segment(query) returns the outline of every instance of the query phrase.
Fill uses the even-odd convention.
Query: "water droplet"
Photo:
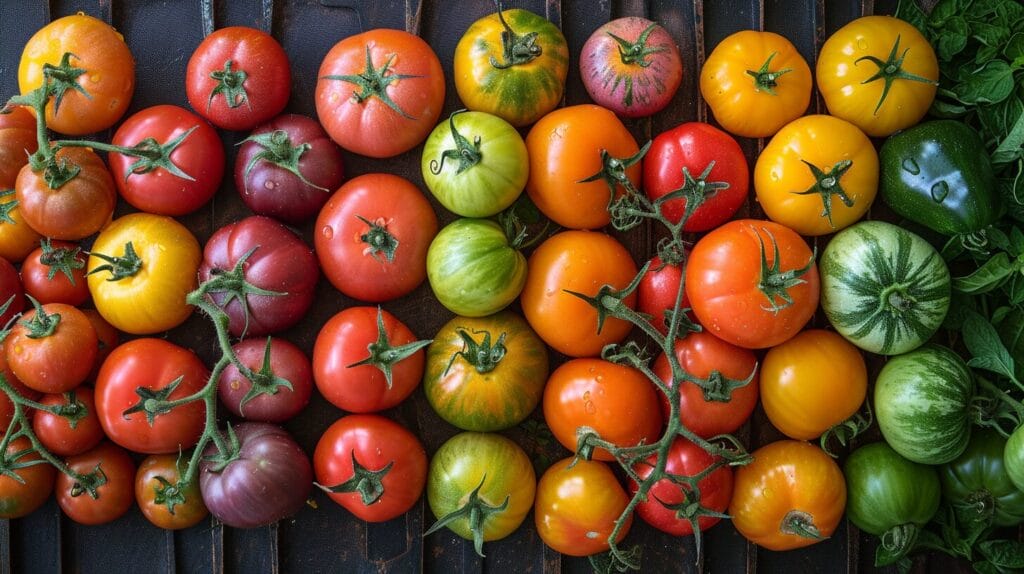
[[[100,82],[102,77],[101,74],[97,73],[92,73],[94,74],[90,74],[89,78],[92,83],[96,83]]]
[[[323,227],[321,231],[323,237],[329,240],[333,238],[334,229],[328,225]]]
[[[276,182],[271,180],[267,180],[264,184],[264,187],[269,190],[272,190],[277,187],[277,183]]]
[[[596,531],[589,531],[584,535],[589,539],[597,539],[600,535],[600,533]]]
[[[931,195],[934,201],[938,203],[942,203],[949,193],[949,185],[943,180],[941,180],[931,187]]]
[[[585,410],[587,414],[593,415],[595,414],[597,409],[596,408],[592,401],[587,401],[585,404]]]
[[[865,39],[861,38],[857,40],[857,45],[859,49],[864,50],[868,49],[868,45]]]
[[[920,168],[918,164],[915,159],[911,158],[907,158],[903,161],[902,166],[903,170],[913,175],[918,175],[920,172]]]

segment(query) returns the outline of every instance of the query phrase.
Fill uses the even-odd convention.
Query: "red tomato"
[[[203,388],[210,375],[202,362],[193,352],[161,339],[141,338],[122,344],[113,351],[100,369],[95,390],[97,412],[104,431],[116,443],[135,452],[155,454],[177,452],[195,445],[202,433],[205,420],[205,408],[202,400],[179,406],[169,412],[158,414],[149,422],[145,411],[124,413],[140,403],[141,398],[164,394],[159,392],[180,377],[182,382],[163,399],[174,400],[191,395]]]
[[[28,155],[35,152],[38,148],[35,117],[26,106],[11,106],[8,113],[0,115],[0,189],[11,189],[20,170],[28,161]]]
[[[685,263],[681,265],[665,265],[660,257],[656,256],[651,260],[647,271],[641,279],[636,291],[637,295],[637,310],[651,317],[651,322],[661,333],[667,334],[668,322],[667,314],[674,310],[677,297],[682,286]],[[680,309],[687,309],[691,306],[683,291]],[[692,313],[687,313],[688,318],[693,321]],[[676,335],[685,335],[684,331],[679,331]]]
[[[438,229],[437,219],[430,204],[419,189],[406,179],[390,174],[368,174],[351,179],[333,195],[318,216],[314,235],[315,249],[326,276],[339,291],[353,298],[370,302],[388,301],[410,293],[426,278],[426,253]]]
[[[167,454],[151,455],[145,458],[139,466],[135,476],[134,487],[135,498],[144,516],[153,524],[163,529],[176,530],[188,528],[202,521],[209,513],[202,499],[198,480],[194,480],[184,489],[179,489],[178,481],[182,477],[178,465],[179,454]],[[162,503],[155,500],[158,496],[162,498]]]
[[[137,112],[122,123],[111,140],[114,145],[132,147],[150,138],[154,139],[165,151],[166,156],[148,164],[134,157],[115,153],[109,154],[108,159],[118,190],[124,199],[139,210],[160,215],[179,216],[194,211],[208,202],[219,188],[224,172],[224,151],[218,133],[200,117],[180,107],[171,105],[158,105]],[[174,148],[169,145],[181,138]]]
[[[45,447],[54,454],[60,456],[71,456],[84,453],[99,444],[105,435],[98,419],[92,387],[80,386],[65,394],[46,394],[39,401],[42,405],[53,406],[61,405],[64,409],[73,409],[73,414],[68,418],[45,411],[37,411],[33,416],[32,423],[33,431]]]
[[[706,123],[692,122],[683,124],[662,133],[655,138],[644,160],[644,191],[652,201],[682,188],[688,188],[687,195],[691,192],[705,199],[685,223],[683,229],[688,232],[699,232],[713,229],[729,219],[747,199],[749,181],[749,169],[743,151],[732,137],[723,131]],[[679,198],[663,203],[663,214],[674,223],[680,222],[687,208],[687,199]],[[685,178],[684,168],[691,178]]]
[[[75,177],[57,189],[51,189],[46,182],[43,174],[44,170],[34,171],[30,164],[23,167],[14,183],[19,211],[23,219],[33,230],[52,239],[79,240],[94,234],[110,222],[117,198],[114,181],[102,160],[92,149],[77,147],[61,148],[56,154],[56,161],[76,166],[81,169]]]
[[[5,343],[7,363],[16,377],[29,387],[44,393],[59,393],[73,389],[85,380],[92,368],[98,349],[97,335],[86,315],[76,308],[59,302],[40,306],[41,313],[36,309],[28,311],[12,329]]]
[[[131,507],[134,500],[133,484],[136,471],[135,466],[127,451],[108,441],[104,441],[90,451],[67,459],[66,463],[71,470],[83,475],[90,474],[98,465],[107,481],[96,489],[98,497],[94,498],[87,492],[82,489],[80,484],[65,474],[58,473],[55,487],[57,502],[62,511],[70,518],[79,524],[92,525],[104,524],[115,520],[125,514]]]
[[[18,272],[12,264],[0,256],[0,308],[9,303],[6,309],[0,312],[0,330],[4,329],[13,318],[25,308],[24,289]]]
[[[423,446],[413,433],[397,423],[377,415],[357,415],[344,416],[330,426],[318,441],[314,456],[314,467],[317,481],[333,500],[363,520],[370,522],[383,522],[402,515],[414,506],[423,492],[427,474],[427,457]]]
[[[375,29],[342,39],[328,52],[320,66],[315,96],[317,113],[320,121],[332,139],[345,149],[366,156],[381,158],[394,156],[407,151],[424,141],[437,123],[444,105],[445,81],[442,67],[432,48],[418,36],[400,30]]]
[[[536,531],[546,545],[560,553],[575,556],[588,556],[606,551],[610,548],[608,541],[619,517],[629,502],[628,496],[607,464],[598,461],[576,460],[572,456],[552,464],[538,482],[534,507]],[[625,525],[618,533],[616,541],[620,541],[628,534],[632,521],[631,515]]]
[[[313,350],[313,365],[314,379],[321,394],[334,405],[349,412],[364,413],[380,411],[397,405],[415,389],[423,375],[425,358],[423,348],[429,341],[416,342],[413,333],[389,312],[372,307],[350,307],[333,316],[320,330]],[[388,355],[387,346],[394,348],[403,347],[412,352],[403,358],[390,357],[394,360],[385,369],[372,364],[355,365],[377,354],[376,360],[383,364],[389,363],[381,354]],[[390,383],[385,374],[385,370],[391,372]]]
[[[11,387],[20,395],[31,400],[39,399],[40,393],[24,385],[11,371],[8,366],[2,344],[0,344],[0,373]],[[6,431],[14,415],[14,405],[6,393],[0,391],[0,431]],[[28,417],[32,417],[34,410],[25,408],[24,411]]]
[[[21,276],[26,293],[42,303],[62,303],[72,306],[78,306],[88,300],[90,295],[85,275],[87,257],[76,243],[57,241],[49,241],[44,239],[42,245],[29,254],[22,265]]]
[[[234,414],[248,420],[280,423],[288,420],[296,415],[308,404],[313,388],[312,370],[309,358],[298,347],[284,339],[272,338],[268,341],[261,339],[247,339],[235,344],[232,348],[239,361],[254,372],[259,389],[276,389],[268,394],[258,394],[247,400],[246,396],[254,386],[252,380],[244,377],[232,362],[222,373],[218,383],[218,393],[222,403]],[[289,382],[293,388],[274,385],[275,377]]]
[[[56,471],[49,463],[43,463],[20,468],[14,471],[20,481],[6,472],[0,475],[0,519],[12,519],[27,516],[46,502],[53,490]],[[21,436],[8,443],[6,454],[11,455],[31,449],[31,442],[27,437]],[[17,462],[28,462],[42,458],[33,451],[19,458]],[[5,393],[2,398],[7,401]]]
[[[291,85],[291,72],[287,55],[279,43],[270,35],[254,28],[237,26],[218,29],[209,35],[199,44],[189,60],[185,77],[187,97],[192,108],[216,126],[228,130],[248,130],[278,115],[288,102]]]

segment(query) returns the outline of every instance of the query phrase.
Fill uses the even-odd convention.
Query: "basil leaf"
[[[985,45],[990,46],[1003,46],[1010,37],[1010,30],[1005,27],[982,22],[975,22],[972,27],[972,36]]]
[[[995,329],[986,319],[976,312],[970,311],[966,316],[963,326],[963,337],[964,343],[973,357],[967,364],[972,367],[987,370],[1011,378],[1015,378],[1015,366],[1014,361],[1000,339]]]
[[[948,21],[943,32],[936,40],[936,49],[938,58],[943,61],[948,61],[964,50],[967,45],[968,39],[968,27],[963,18],[957,16]]]
[[[1000,568],[988,561],[977,561],[972,563],[972,567],[977,574],[1003,574],[1003,572]]]
[[[953,17],[960,11],[957,0],[940,0],[934,7],[928,19],[928,26],[935,28],[939,28],[943,27],[947,20]]]
[[[1007,254],[1002,252],[992,257],[976,270],[967,276],[953,278],[952,285],[954,291],[967,294],[978,294],[990,292],[1000,286],[1013,270]]]
[[[927,37],[928,33],[926,26],[927,15],[921,9],[915,0],[900,0],[894,15],[899,18],[913,25]]]
[[[936,98],[933,102],[929,112],[930,115],[942,118],[948,119],[959,118],[969,111],[966,107],[957,103],[949,102]]]
[[[998,166],[1010,163],[1021,157],[1024,146],[1024,111],[1018,115],[1018,117],[1007,135],[992,153],[991,159],[993,166]]]
[[[1003,54],[1008,60],[1013,61],[1018,58],[1024,56],[1024,31],[1018,31],[1010,37],[1003,49]]]
[[[1021,231],[1019,227],[1015,226],[1011,229],[1009,238],[1010,240],[1010,245],[1009,254],[1013,257],[1017,257],[1024,253],[1024,232]]]
[[[1002,568],[1014,568],[1019,569],[1024,568],[1024,543],[1012,540],[989,540],[979,543],[978,548],[980,554],[995,566]]]
[[[1014,91],[1013,71],[1005,61],[995,60],[990,62],[967,80],[954,87],[957,97],[961,102],[969,104],[980,103],[996,103],[1005,100]]]

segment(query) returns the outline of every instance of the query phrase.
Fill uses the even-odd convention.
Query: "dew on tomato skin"
[[[277,183],[276,182],[271,180],[268,180],[264,182],[264,187],[269,190],[273,190],[277,187]]]
[[[233,379],[230,383],[230,387],[231,389],[236,391],[240,389],[241,387],[241,383],[242,382],[237,379]]]
[[[334,231],[332,226],[326,225],[322,228],[321,233],[324,238],[329,240],[333,238]]]
[[[596,531],[589,531],[584,535],[589,539],[597,539],[600,535],[600,533]]]

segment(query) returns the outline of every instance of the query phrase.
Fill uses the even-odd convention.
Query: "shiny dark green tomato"
[[[955,506],[976,511],[981,519],[991,514],[995,527],[1013,526],[1024,522],[1024,493],[1015,486],[1008,473],[1004,461],[1004,451],[1007,440],[991,429],[975,429],[967,448],[961,456],[940,468],[943,496]]]
[[[888,138],[881,149],[881,193],[884,200],[897,214],[945,235],[975,232],[995,222],[1001,214],[1001,203],[989,158],[978,133],[962,122],[951,120],[937,120],[923,123]]]

